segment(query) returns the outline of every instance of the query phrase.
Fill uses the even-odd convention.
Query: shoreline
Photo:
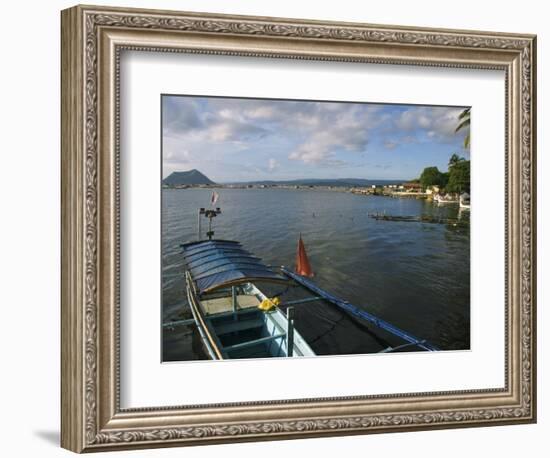
[[[222,189],[229,190],[279,190],[302,191],[322,191],[348,193],[357,195],[398,198],[411,198],[433,200],[433,193],[409,191],[396,190],[399,185],[391,185],[364,187],[331,186],[311,185],[192,185],[170,186],[163,185],[161,190],[193,190],[197,189],[212,190],[218,190]]]

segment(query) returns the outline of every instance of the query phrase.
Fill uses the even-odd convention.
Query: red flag
[[[297,251],[296,260],[296,266],[295,271],[300,275],[309,277],[313,277],[314,275],[306,253],[305,247],[300,234]]]

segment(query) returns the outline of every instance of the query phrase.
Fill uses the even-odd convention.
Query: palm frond
[[[459,121],[460,120],[467,116],[469,117],[471,108],[466,108],[468,109],[463,110],[458,117]]]
[[[465,149],[469,149],[470,145],[470,133],[469,133],[465,136],[464,141],[464,147]]]
[[[470,118],[466,118],[468,119],[465,119],[461,122],[459,124],[455,130],[455,132],[457,132],[462,129],[470,125]]]

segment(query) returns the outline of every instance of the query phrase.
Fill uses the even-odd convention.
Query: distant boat
[[[444,195],[436,194],[433,199],[435,203],[443,204],[447,204],[458,203],[458,201],[456,198],[449,194]]]
[[[462,195],[461,193],[459,200],[459,204],[460,208],[466,209],[470,209],[470,195],[467,193],[463,193]]]

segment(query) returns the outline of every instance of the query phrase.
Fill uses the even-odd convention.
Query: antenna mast
[[[218,206],[214,209],[210,209],[200,208],[198,214],[198,240],[201,241],[201,221],[200,216],[203,215],[209,219],[209,223],[208,230],[206,234],[209,240],[212,240],[212,236],[214,235],[214,231],[212,229],[212,219],[216,217],[217,215],[221,214],[221,210]]]

